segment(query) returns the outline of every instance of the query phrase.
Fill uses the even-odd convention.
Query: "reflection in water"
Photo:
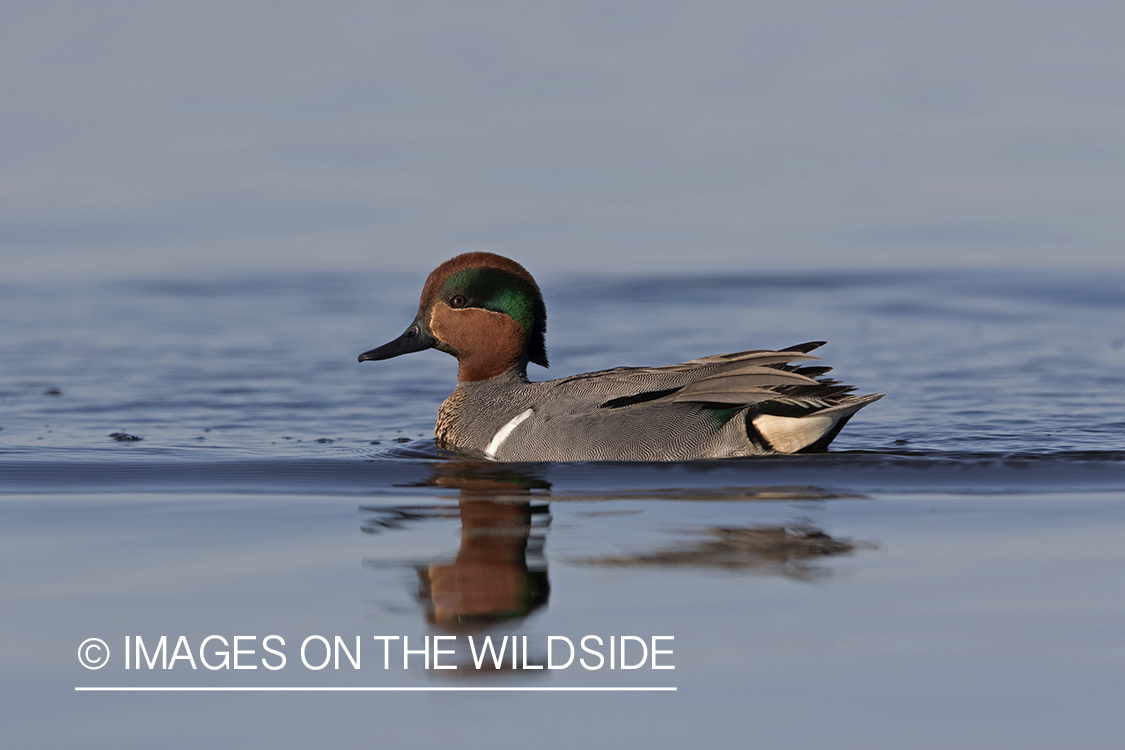
[[[530,474],[488,464],[461,462],[437,466],[427,485],[460,489],[458,506],[379,508],[363,509],[375,514],[363,524],[366,531],[399,528],[411,520],[459,516],[462,524],[460,549],[454,560],[415,565],[419,583],[419,597],[426,609],[428,622],[448,630],[480,629],[526,617],[547,603],[550,590],[543,547],[550,518],[547,505],[531,503],[532,489],[548,489],[550,485]]]
[[[790,486],[701,488],[679,488],[602,492],[566,493],[556,492],[551,495],[551,501],[576,500],[586,502],[596,502],[629,500],[696,501],[719,502],[762,501],[793,501],[841,499],[866,499],[867,495],[826,490],[818,486]]]
[[[426,607],[428,621],[444,628],[460,630],[486,627],[504,621],[525,617],[548,602],[549,589],[542,535],[533,535],[533,514],[547,515],[546,506],[533,507],[529,502],[515,503],[463,497],[459,502],[462,525],[460,550],[453,562],[435,562],[417,568],[420,586],[419,595]]]
[[[799,580],[811,580],[829,575],[831,570],[815,564],[822,557],[850,554],[858,548],[875,546],[867,543],[856,544],[847,539],[837,539],[806,523],[784,526],[715,527],[702,530],[703,538],[678,546],[635,555],[587,558],[579,562],[591,565],[611,567],[638,566],[674,566],[709,567],[778,575]]]
[[[418,595],[430,624],[454,631],[484,629],[522,619],[546,605],[550,592],[544,546],[551,515],[545,500],[586,502],[638,500],[637,514],[644,509],[639,501],[762,501],[823,500],[857,495],[843,495],[814,487],[792,486],[580,494],[554,494],[535,466],[516,467],[496,463],[440,462],[423,486],[459,489],[458,505],[366,506],[363,530],[372,533],[400,529],[412,522],[443,518],[461,518],[460,548],[455,558],[412,563],[419,581]],[[575,561],[579,564],[608,567],[702,567],[780,576],[797,580],[811,580],[831,574],[831,569],[817,564],[817,560],[875,546],[832,537],[805,522],[782,525],[709,528],[694,532],[698,537],[679,545],[626,556],[590,557]],[[591,510],[579,516],[594,518],[606,514]],[[619,515],[635,511],[619,510],[608,513]]]

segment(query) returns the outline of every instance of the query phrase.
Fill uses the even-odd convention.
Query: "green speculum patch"
[[[535,321],[535,293],[525,281],[509,273],[489,268],[465,269],[448,277],[442,286],[442,295],[447,300],[460,293],[468,299],[469,306],[477,307],[507,314],[526,331],[530,331]]]
[[[703,411],[707,412],[712,421],[714,431],[717,432],[721,429],[737,414],[741,411],[741,408],[704,408]]]

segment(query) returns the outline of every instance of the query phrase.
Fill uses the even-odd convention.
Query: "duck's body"
[[[548,381],[529,382],[525,372],[529,361],[547,366],[544,338],[546,314],[538,288],[526,270],[511,260],[487,253],[467,253],[448,261],[429,275],[414,324],[397,340],[359,356],[360,361],[384,359],[432,347],[454,354],[460,362],[458,385],[439,411],[435,433],[439,446],[500,461],[567,461],[600,460],[642,461],[707,459],[775,453],[811,452],[824,449],[856,411],[882,396],[850,396],[851,388],[820,377],[831,368],[798,366],[790,363],[817,359],[807,353],[824,342],[811,342],[779,351],[759,350],[712,356],[670,366],[650,368],[623,367]]]

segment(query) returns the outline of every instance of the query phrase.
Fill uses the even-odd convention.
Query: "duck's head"
[[[459,361],[458,380],[462,382],[485,380],[515,368],[525,374],[528,361],[548,367],[545,345],[546,311],[539,288],[529,273],[515,261],[492,253],[473,252],[460,255],[442,264],[430,274],[423,289],[416,318],[402,335],[389,343],[360,355],[358,361],[381,360],[431,348],[453,354]]]

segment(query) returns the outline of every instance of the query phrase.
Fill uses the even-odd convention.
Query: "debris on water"
[[[370,441],[369,445],[380,445],[381,443],[381,441],[376,440],[374,441]]]
[[[108,435],[108,436],[119,442],[130,442],[143,440],[142,437],[123,432],[115,432]]]
[[[316,442],[324,444],[325,443],[333,443],[334,441],[333,439],[325,438],[319,438]]]
[[[404,437],[398,437],[394,439],[398,443],[409,443],[411,439]]]
[[[49,396],[60,396],[62,392],[59,388],[53,387],[44,390],[44,395]]]

